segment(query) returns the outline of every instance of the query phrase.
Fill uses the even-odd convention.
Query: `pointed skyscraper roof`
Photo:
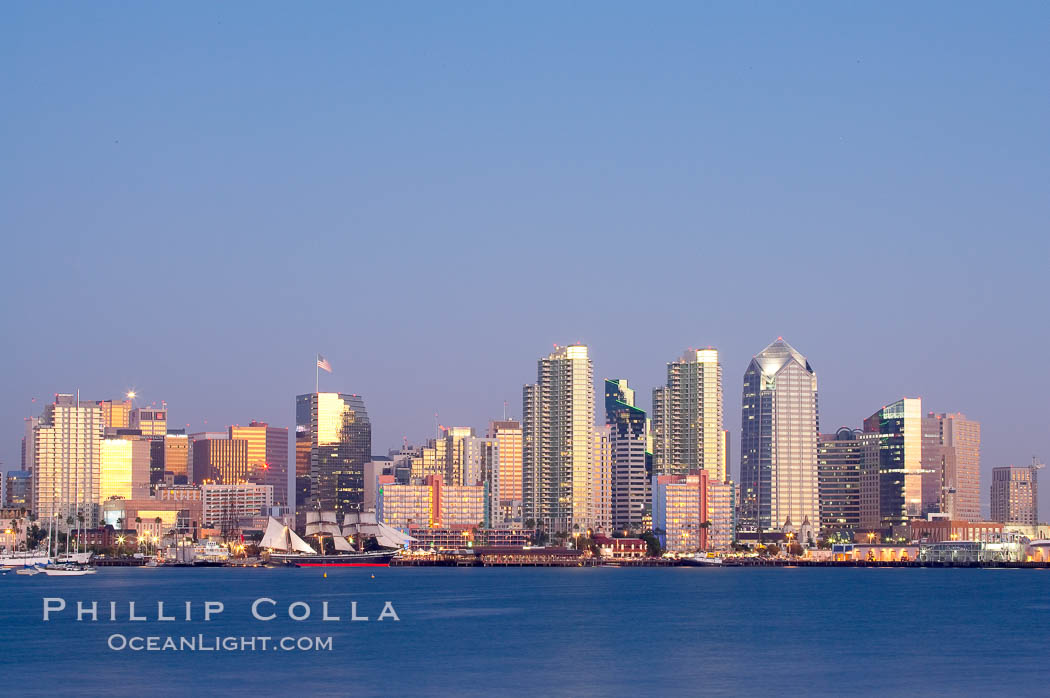
[[[781,337],[779,337],[753,358],[761,368],[763,374],[770,375],[777,373],[786,364],[793,359],[808,370],[813,372],[806,357],[796,350]]]

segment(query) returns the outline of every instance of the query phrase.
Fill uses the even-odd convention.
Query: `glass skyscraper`
[[[321,392],[302,395],[296,397],[297,513],[302,514],[309,510],[333,510],[339,513],[358,511],[364,499],[364,464],[371,460],[371,424],[363,401],[360,395]],[[299,457],[308,460],[308,477],[299,473]]]
[[[865,432],[879,435],[878,475],[877,488],[867,486],[862,496],[870,505],[872,497],[877,495],[878,525],[881,530],[898,534],[905,530],[908,520],[922,516],[922,480],[923,474],[922,441],[922,426],[923,418],[921,398],[903,398],[879,410],[863,422]]]
[[[750,532],[778,530],[789,521],[796,527],[808,519],[812,523],[819,521],[817,445],[819,430],[816,374],[806,358],[782,339],[778,339],[753,358],[744,374],[741,433],[741,493],[740,530]]]
[[[625,379],[605,379],[605,402],[606,422],[611,428],[610,438],[612,455],[612,526],[618,529],[640,529],[651,498],[651,459],[647,459],[646,447],[647,433],[647,417],[645,411],[635,406],[634,393]]]

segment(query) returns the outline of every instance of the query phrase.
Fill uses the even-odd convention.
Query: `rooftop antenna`
[[[503,403],[503,421],[507,421],[507,404],[508,404],[506,400],[504,400]]]

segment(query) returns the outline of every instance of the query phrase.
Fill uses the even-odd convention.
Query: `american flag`
[[[332,373],[331,363],[324,357],[318,353],[317,358],[317,367],[329,373]]]

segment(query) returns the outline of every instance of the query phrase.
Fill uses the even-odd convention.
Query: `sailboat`
[[[260,547],[269,550],[269,561],[300,567],[333,566],[343,567],[350,566],[388,566],[392,558],[397,554],[397,550],[384,550],[368,552],[357,552],[349,542],[337,523],[335,512],[308,512],[307,536],[316,536],[323,545],[324,536],[331,536],[337,553],[330,555],[320,554],[287,526],[270,516]]]

